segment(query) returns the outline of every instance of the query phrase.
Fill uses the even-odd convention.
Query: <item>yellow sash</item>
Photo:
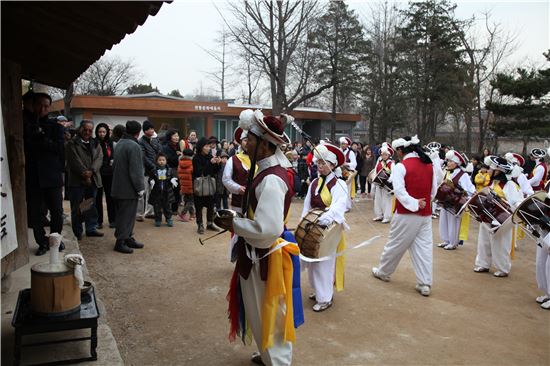
[[[345,257],[346,256],[341,255],[336,258],[335,281],[335,287],[337,291],[342,291],[344,288]],[[326,207],[330,207],[332,201],[332,197],[326,183],[321,190],[320,195],[322,200]],[[339,253],[346,249],[346,242],[344,233],[342,233],[342,236],[338,245],[336,253]],[[322,184],[319,181],[318,184]]]
[[[459,234],[459,240],[467,241],[469,236],[470,215],[466,213],[461,215],[461,220]]]
[[[294,316],[292,291],[293,269],[292,259],[290,255],[299,255],[299,249],[296,244],[291,243],[275,251],[268,256],[268,272],[262,309],[262,351],[273,346],[278,306],[282,297],[286,306],[284,318],[283,342],[295,342]],[[272,248],[286,241],[281,238],[279,238],[273,243]]]

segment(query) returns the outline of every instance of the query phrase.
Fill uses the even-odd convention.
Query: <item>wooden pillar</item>
[[[2,57],[1,80],[1,96],[2,113],[10,173],[12,190],[18,247],[4,258],[1,263],[3,277],[29,262],[26,200],[25,187],[25,162],[23,132],[22,109],[21,66]]]
[[[214,122],[213,115],[211,114],[207,114],[206,117],[205,133],[205,137],[209,137],[213,135],[214,127]]]

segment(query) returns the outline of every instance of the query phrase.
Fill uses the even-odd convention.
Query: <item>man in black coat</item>
[[[128,121],[126,124],[126,133],[118,143],[115,148],[113,167],[112,196],[116,203],[116,228],[115,232],[116,242],[114,250],[119,252],[128,254],[133,253],[133,248],[138,249],[143,248],[143,244],[137,242],[133,236],[138,199],[143,196],[145,188],[145,182],[143,178],[143,161],[141,148],[137,141],[141,128],[139,122],[135,121]]]
[[[151,189],[148,183],[149,177],[155,169],[156,163],[156,156],[160,153],[162,148],[160,143],[157,138],[153,137],[155,133],[153,124],[149,121],[145,120],[142,125],[143,135],[138,141],[143,153],[144,178],[145,192],[143,196],[139,199],[136,217],[137,221],[143,221],[144,218],[153,216],[153,206],[148,203],[149,196],[151,192]]]
[[[33,112],[27,108],[23,113],[26,185],[27,205],[29,223],[33,230],[35,240],[39,247],[35,255],[44,255],[49,248],[48,240],[45,234],[43,219],[44,206],[50,213],[50,233],[61,233],[63,224],[62,193],[65,160],[64,155],[64,128],[54,120],[48,118],[49,109],[51,104],[51,97],[44,93],[34,93],[32,97]],[[63,244],[60,249],[64,248]]]

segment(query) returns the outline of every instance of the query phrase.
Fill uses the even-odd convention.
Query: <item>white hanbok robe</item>
[[[253,220],[245,218],[235,218],[233,222],[235,234],[244,238],[246,242],[253,247],[251,255],[255,255],[254,248],[267,249],[279,238],[284,229],[284,202],[286,193],[288,189],[286,183],[278,176],[269,174],[258,185],[254,193],[258,201]],[[267,365],[290,365],[292,360],[292,342],[283,342],[283,333],[284,315],[287,308],[282,298],[277,311],[276,327],[273,346],[261,352],[262,338],[262,308],[266,283],[261,280],[259,261],[253,264],[248,280],[240,277],[241,290],[247,319],[249,323],[256,343],[261,354],[262,361]],[[270,167],[280,164],[277,156],[273,155],[258,162],[258,173]]]
[[[334,281],[336,262],[336,257],[332,257],[331,259],[320,262],[308,263],[304,267],[308,268],[309,279],[311,287],[313,288],[316,296],[316,301],[320,303],[332,301],[334,289]],[[334,185],[330,191],[332,197],[331,204],[326,212],[321,216],[339,224],[345,224],[344,214],[347,208],[348,196],[347,186],[342,179]],[[311,208],[312,185],[310,185],[304,202],[304,205],[301,217],[305,217]],[[331,172],[326,178],[325,186],[334,179],[339,179]],[[318,195],[318,191],[313,193]],[[317,190],[320,188],[317,185]]]
[[[536,278],[538,287],[546,296],[550,297],[550,232],[544,232],[538,240],[538,244],[536,248]]]
[[[389,221],[392,216],[392,200],[393,196],[387,189],[382,187],[377,184],[373,184],[374,196],[374,214],[375,218],[381,218],[385,221]],[[395,162],[391,160],[387,160],[392,162],[389,168],[391,174],[391,170]],[[376,167],[381,160],[381,158],[379,158],[375,166]],[[391,181],[391,175],[390,176],[390,183]]]
[[[456,216],[443,208],[440,213],[439,222],[440,236],[443,242],[456,246],[459,244],[459,234],[462,215]],[[476,191],[475,187],[472,183],[470,177],[467,173],[464,173],[458,181],[458,185],[471,197]],[[449,179],[451,180],[455,178],[458,173],[459,175],[460,169],[456,168],[450,175]]]
[[[489,224],[481,223],[479,229],[477,251],[477,255],[475,261],[475,266],[488,269],[493,265],[496,270],[508,274],[511,268],[511,262],[510,253],[512,244],[513,226],[510,222],[493,233]],[[517,185],[512,181],[508,181],[502,189],[506,199],[513,212],[523,199],[523,194]],[[493,185],[499,183],[493,181]]]

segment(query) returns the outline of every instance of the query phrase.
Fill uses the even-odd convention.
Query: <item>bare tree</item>
[[[97,95],[105,96],[114,95],[121,95],[130,85],[135,84],[139,76],[134,63],[130,60],[124,60],[116,56],[104,57],[94,63],[79,77],[75,83],[75,89],[78,94]]]
[[[501,24],[490,22],[491,15],[489,11],[482,14],[481,19],[484,23],[484,34],[479,34],[479,30],[471,28],[469,34],[458,32],[461,36],[461,40],[467,59],[468,87],[470,88],[471,102],[466,105],[465,115],[466,135],[466,143],[465,150],[471,153],[472,121],[474,113],[477,118],[479,126],[479,137],[477,150],[482,151],[484,147],[490,122],[490,113],[483,113],[484,100],[492,100],[494,96],[494,89],[488,84],[504,61],[515,49],[515,35],[505,32]],[[472,26],[477,19],[473,18],[468,24]],[[461,25],[455,24],[456,29]]]
[[[284,111],[290,111],[306,100],[319,94],[333,85],[321,85],[307,94],[302,93],[306,79],[303,70],[297,70],[293,67],[297,48],[307,41],[307,31],[311,22],[316,18],[318,7],[317,2],[312,0],[296,1],[251,0],[229,3],[229,9],[234,19],[230,22],[224,19],[233,40],[245,48],[251,57],[264,66],[265,73],[269,76],[273,114],[278,114]],[[294,89],[290,90],[289,78],[292,78]]]
[[[227,58],[229,51],[229,39],[230,35],[224,27],[219,33],[218,36],[215,40],[215,50],[209,50],[199,46],[204,51],[213,59],[215,60],[218,65],[214,71],[205,72],[209,79],[215,83],[219,89],[217,90],[220,94],[222,100],[225,99],[228,81],[228,72],[231,66],[228,62]]]

